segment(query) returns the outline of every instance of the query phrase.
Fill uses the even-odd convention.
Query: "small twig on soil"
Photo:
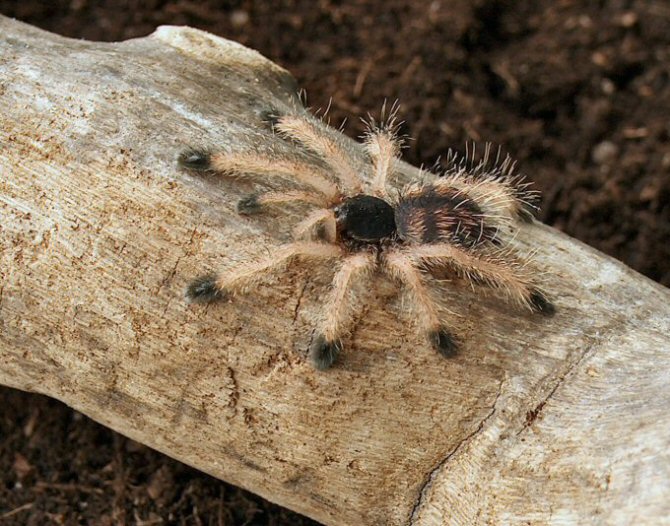
[[[36,490],[53,489],[61,491],[72,491],[90,494],[104,494],[104,490],[94,487],[89,486],[85,486],[69,483],[68,484],[62,483],[51,483],[40,481],[35,484]]]
[[[121,450],[121,438],[115,434],[114,439],[114,466],[115,476],[113,484],[114,493],[115,493],[113,505],[113,517],[116,522],[120,524],[125,523],[125,511],[122,503],[126,500],[124,495],[126,486],[125,481],[125,475],[123,463],[123,456]]]
[[[366,61],[363,65],[359,72],[357,76],[353,90],[353,96],[357,98],[361,96],[366,79],[373,65],[373,61]]]
[[[29,509],[33,506],[33,503],[28,503],[12,510],[0,515],[0,520],[3,520],[11,517],[21,512],[22,511]]]
[[[225,487],[221,486],[219,492],[219,498],[217,508],[218,506],[217,513],[217,526],[225,526],[227,521],[224,517],[224,511],[225,507],[224,500],[224,488]]]
[[[153,526],[159,524],[163,524],[164,520],[160,517],[152,519],[146,520],[144,520],[140,519],[136,511],[134,514],[136,526]]]

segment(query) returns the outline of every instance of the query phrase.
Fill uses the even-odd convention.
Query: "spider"
[[[397,170],[401,146],[395,112],[384,122],[371,121],[362,145],[346,141],[315,117],[307,114],[268,112],[266,119],[276,134],[303,147],[307,156],[300,159],[254,153],[227,153],[190,149],[179,155],[179,165],[190,170],[215,172],[239,178],[262,178],[292,182],[298,189],[258,191],[238,201],[238,213],[245,215],[259,214],[270,207],[298,202],[312,208],[293,230],[293,242],[283,245],[265,259],[245,262],[222,275],[207,275],[197,278],[186,288],[186,300],[195,303],[206,303],[249,291],[265,273],[275,272],[295,262],[323,265],[338,263],[323,305],[323,318],[309,348],[309,359],[319,371],[332,367],[343,347],[343,340],[356,319],[355,295],[351,288],[380,270],[406,290],[409,309],[433,348],[446,358],[456,354],[459,342],[443,319],[425,278],[447,274],[479,286],[497,289],[507,300],[544,315],[553,315],[554,307],[535,282],[529,258],[522,256],[511,242],[518,229],[518,221],[532,222],[537,194],[522,182],[510,157],[492,159],[490,145],[477,163],[469,152],[463,157],[450,152],[443,175],[423,171],[421,178],[394,192],[387,183]]]

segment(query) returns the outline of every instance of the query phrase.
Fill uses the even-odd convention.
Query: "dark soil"
[[[621,260],[655,280],[670,286],[670,5],[664,0],[601,0],[597,2],[562,0],[441,0],[420,2],[392,0],[285,0],[281,1],[93,0],[0,0],[0,12],[65,36],[112,41],[147,35],[159,24],[191,25],[254,47],[295,74],[314,108],[330,105],[331,123],[347,117],[346,133],[357,136],[363,130],[358,117],[378,110],[383,100],[401,100],[404,132],[413,137],[404,156],[412,163],[430,165],[451,146],[461,149],[467,139],[503,144],[544,195],[542,220]],[[103,428],[55,401],[1,388],[0,447],[0,524],[275,524],[311,524],[315,523],[211,478]]]

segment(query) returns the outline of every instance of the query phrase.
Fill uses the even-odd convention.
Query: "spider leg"
[[[437,182],[436,186],[446,185],[458,189],[484,209],[487,214],[507,221],[518,218],[526,222],[532,222],[533,212],[538,209],[539,192],[529,189],[530,184],[525,182],[523,177],[516,173],[516,164],[509,155],[500,160],[501,153],[499,148],[494,159],[491,152],[491,144],[487,144],[482,159],[476,165],[468,152],[464,158],[452,153],[447,160],[448,167],[444,177]],[[474,144],[472,155],[474,159]]]
[[[277,118],[273,126],[281,135],[299,142],[323,159],[344,187],[349,192],[361,192],[361,181],[354,163],[354,157],[349,151],[350,147],[345,146],[344,141],[329,134],[315,123],[303,117],[292,115],[285,115]]]
[[[309,356],[314,366],[320,370],[327,369],[333,364],[342,348],[341,338],[348,330],[355,312],[355,296],[351,289],[353,282],[364,278],[372,272],[376,265],[376,258],[374,253],[368,252],[362,252],[351,255],[345,259],[333,279],[332,287],[324,304],[324,309],[326,316],[318,334],[310,347]]]
[[[519,189],[503,179],[473,179],[458,177],[451,177],[432,184],[438,191],[442,188],[456,188],[460,194],[469,198],[484,210],[488,218],[498,222],[509,223],[519,218],[525,222],[531,222],[533,217],[532,210],[536,208],[532,201],[533,197],[529,195],[527,199],[520,194]]]
[[[179,156],[179,164],[186,168],[201,171],[212,171],[221,173],[231,177],[252,179],[257,178],[279,178],[283,180],[294,181],[310,186],[324,196],[330,202],[335,202],[340,194],[336,184],[330,181],[325,171],[316,165],[304,161],[277,156],[276,157],[253,153],[225,153],[221,152],[213,153],[195,150],[188,150]]]
[[[457,342],[448,330],[440,321],[438,309],[423,281],[422,274],[412,258],[399,250],[392,250],[387,252],[383,260],[384,268],[389,275],[402,283],[409,296],[412,313],[422,327],[433,347],[442,355],[446,357],[453,357],[457,350]]]
[[[422,262],[430,269],[450,267],[475,284],[482,284],[500,290],[511,300],[534,311],[547,315],[552,315],[555,311],[553,304],[549,301],[544,293],[534,285],[526,261],[514,257],[508,252],[476,253],[447,243],[415,246],[412,250],[412,257]]]
[[[308,239],[317,238],[332,243],[336,243],[336,228],[337,228],[335,216],[333,210],[328,208],[321,208],[312,211],[293,228],[293,237],[296,239]]]
[[[309,242],[296,242],[281,247],[268,258],[244,263],[222,275],[208,275],[197,278],[188,286],[185,294],[187,299],[193,303],[206,303],[223,299],[231,295],[243,293],[253,286],[264,275],[282,268],[298,258],[306,260],[326,260],[341,257],[343,251],[339,246],[327,243]]]
[[[249,215],[259,213],[267,206],[292,202],[302,202],[323,207],[327,207],[329,203],[328,199],[324,196],[320,194],[297,190],[295,191],[287,191],[277,192],[273,191],[260,193],[251,194],[243,198],[238,202],[237,209],[239,213]]]
[[[372,160],[374,176],[371,185],[373,192],[382,197],[389,197],[386,188],[386,182],[389,176],[393,171],[399,157],[400,149],[400,144],[395,135],[393,128],[375,129],[366,135],[365,147]]]

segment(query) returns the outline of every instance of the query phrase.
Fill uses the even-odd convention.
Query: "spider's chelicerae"
[[[427,274],[444,277],[445,273],[476,285],[498,289],[507,300],[536,312],[551,315],[555,308],[535,283],[535,274],[528,257],[523,257],[511,242],[517,232],[519,221],[531,222],[537,196],[514,173],[514,165],[509,158],[491,160],[488,147],[480,162],[450,154],[445,174],[422,173],[421,181],[410,183],[397,192],[389,188],[388,180],[396,171],[401,147],[393,115],[384,125],[372,123],[363,143],[363,157],[359,145],[345,140],[316,118],[292,113],[267,117],[275,132],[305,148],[310,155],[301,160],[250,153],[221,153],[190,149],[179,156],[182,167],[237,177],[264,177],[292,182],[298,189],[260,191],[242,199],[237,206],[240,214],[256,214],[270,207],[298,201],[312,209],[294,228],[294,240],[265,259],[246,262],[223,274],[203,276],[192,282],[186,290],[187,299],[200,304],[244,292],[255,285],[264,274],[279,270],[291,262],[318,264],[338,263],[323,305],[323,317],[308,353],[316,369],[327,369],[334,363],[357,314],[352,286],[380,270],[402,285],[408,297],[408,307],[432,346],[446,358],[455,354],[458,342],[440,314],[441,309],[431,294]]]

